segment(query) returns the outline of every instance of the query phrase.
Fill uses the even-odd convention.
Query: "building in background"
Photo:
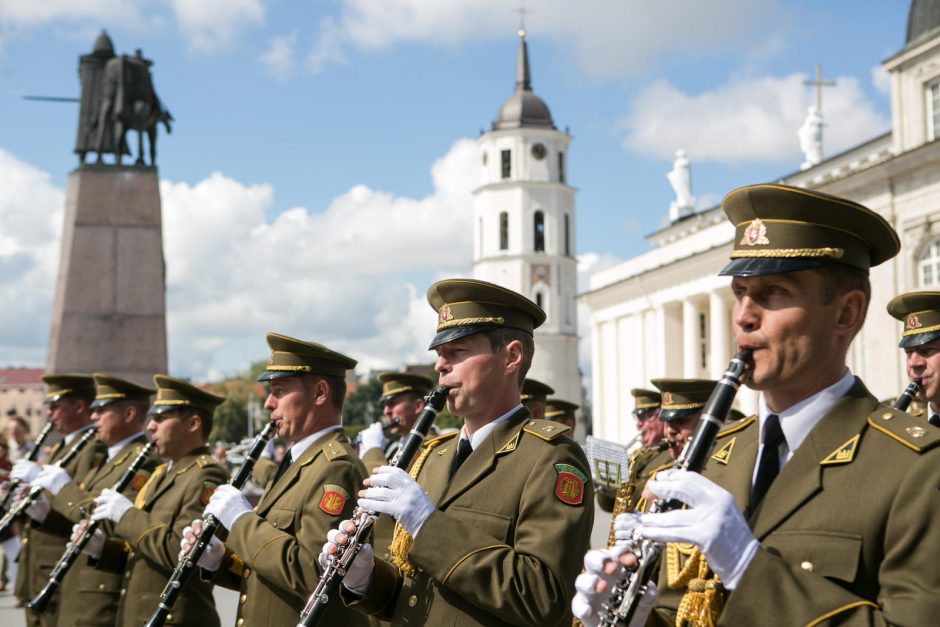
[[[45,371],[40,368],[2,368],[0,372],[0,429],[5,429],[7,416],[21,416],[29,422],[31,433],[36,436],[46,422],[45,399],[45,384],[40,380]]]
[[[940,1],[915,0],[911,3],[904,47],[882,63],[891,78],[892,130],[812,165],[777,181],[848,198],[881,214],[894,226],[902,241],[901,254],[871,271],[872,299],[866,324],[852,345],[847,363],[880,399],[897,395],[907,385],[903,353],[896,345],[902,329],[884,310],[891,297],[910,290],[940,290],[940,141],[940,76]],[[583,298],[591,313],[594,434],[605,439],[625,441],[633,435],[630,388],[646,386],[652,377],[719,377],[735,349],[730,316],[733,300],[728,286],[731,278],[716,276],[728,259],[735,231],[718,206],[692,215],[680,216],[668,226],[648,236],[652,250],[594,275]],[[756,410],[757,394],[742,387],[737,403],[746,413]],[[743,186],[761,181],[740,181]]]

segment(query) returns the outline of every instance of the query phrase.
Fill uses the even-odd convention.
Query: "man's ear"
[[[511,340],[505,347],[504,351],[506,368],[508,373],[514,373],[518,372],[522,365],[523,359],[523,348],[522,343],[518,340]]]
[[[838,309],[836,313],[835,326],[834,330],[837,334],[851,337],[855,335],[864,322],[867,302],[864,292],[860,290],[851,290],[842,295],[838,299]]]

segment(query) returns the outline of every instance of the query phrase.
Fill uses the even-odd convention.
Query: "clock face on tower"
[[[532,146],[531,151],[532,156],[537,160],[541,160],[545,158],[547,151],[546,147],[542,143],[538,143]]]

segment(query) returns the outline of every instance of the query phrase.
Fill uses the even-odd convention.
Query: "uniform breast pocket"
[[[294,529],[295,523],[296,510],[292,508],[274,507],[270,511],[266,517],[269,523],[276,528],[283,531],[290,531]]]
[[[782,556],[789,563],[822,576],[847,582],[853,582],[857,574],[862,544],[862,539],[860,535],[826,531],[801,530],[780,532],[772,535],[763,543],[767,549]]]
[[[474,527],[495,538],[504,543],[510,544],[510,535],[512,524],[512,517],[496,513],[481,511],[459,506],[454,506],[448,509],[448,511],[460,517],[460,519],[469,523]]]

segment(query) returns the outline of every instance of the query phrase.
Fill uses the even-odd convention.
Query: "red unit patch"
[[[320,502],[319,506],[321,510],[331,515],[339,515],[342,511],[346,501],[346,497],[338,491],[332,490],[325,490]]]
[[[584,493],[584,482],[574,473],[562,471],[558,473],[556,481],[555,494],[560,500],[568,504],[575,505],[581,505]]]

